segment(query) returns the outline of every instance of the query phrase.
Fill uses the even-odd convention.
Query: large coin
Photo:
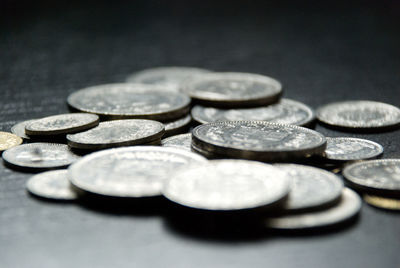
[[[163,121],[172,120],[185,116],[189,110],[190,98],[184,94],[176,92],[170,92],[167,94],[158,87],[153,85],[137,84],[122,84],[110,84],[95,86],[83,89],[73,93],[68,98],[68,104],[75,109],[85,112],[97,114],[107,118],[115,119],[130,118],[151,119]]]
[[[269,77],[261,75],[244,73],[208,73],[186,81],[182,86],[182,91],[198,102],[205,105],[227,107],[236,107],[234,108],[262,105],[274,103],[278,101],[282,92],[282,86],[278,81]]]
[[[192,119],[190,115],[190,114],[184,117],[174,121],[164,123],[165,127],[165,132],[164,137],[168,137],[169,136],[178,134],[183,132],[188,129],[189,125],[190,124]]]
[[[278,103],[262,107],[239,109],[221,109],[209,107],[197,106],[193,107],[191,112],[194,120],[202,124],[220,121],[256,120],[267,121],[273,123],[288,124],[302,126],[308,125],[315,119],[314,113],[311,108],[299,102],[288,99],[283,99]]]
[[[49,143],[31,143],[17,146],[7,150],[3,154],[3,160],[8,164],[15,167],[24,168],[43,169],[47,169],[65,167],[69,165],[79,159],[80,157],[69,150],[68,146],[63,144]]]
[[[183,134],[172,136],[161,141],[161,145],[165,147],[172,147],[182,149],[189,151],[191,151],[191,143],[192,137],[191,139],[192,134],[190,133],[186,133],[188,134]]]
[[[160,195],[163,182],[179,169],[184,168],[193,163],[202,163],[208,160],[196,154],[173,148],[168,148],[149,146],[139,146],[137,147],[131,147],[105,150],[86,156],[69,168],[69,178],[73,185],[81,189],[92,193],[109,196],[120,197],[147,197]]]
[[[363,200],[370,205],[378,208],[387,210],[400,211],[400,199],[396,199],[388,198],[380,196],[368,195],[364,195]]]
[[[164,133],[164,125],[159,122],[151,120],[133,119],[128,120],[119,120],[103,122],[96,127],[81,133],[67,135],[68,145],[74,148],[81,149],[87,149],[92,150],[116,147],[143,144],[152,142],[160,139]]]
[[[271,217],[266,220],[266,226],[270,228],[288,230],[297,230],[314,228],[325,227],[337,224],[343,222],[352,218],[358,214],[361,208],[362,204],[361,198],[353,191],[347,188],[345,188],[340,199],[339,203],[334,206],[324,210],[286,215],[277,217]]]
[[[11,148],[21,144],[24,141],[19,137],[11,133],[5,132],[0,131],[0,151],[3,151]]]
[[[24,139],[30,140],[30,137],[26,135],[25,130],[26,125],[27,125],[32,122],[37,120],[38,119],[33,119],[31,120],[23,121],[18,123],[13,126],[12,125],[11,132],[14,134]]]
[[[298,158],[303,158],[312,156],[322,154],[326,146],[326,140],[323,135],[315,131],[301,127],[296,126],[270,123],[263,121],[233,121],[229,122],[218,122],[201,125],[195,128],[192,133],[192,144],[200,149],[229,157],[265,161],[285,161]]]
[[[373,130],[394,128],[400,126],[400,109],[394,106],[384,103],[369,101],[346,101],[342,102],[333,103],[320,107],[316,112],[318,120],[333,127],[350,130]]]
[[[215,160],[202,165],[192,166],[173,175],[165,184],[163,188],[163,193],[166,198],[181,205],[197,209],[214,210],[220,210],[224,211],[250,209],[269,206],[275,204],[285,198],[288,194],[290,187],[290,181],[286,173],[281,171],[277,168],[270,165],[257,162],[241,160]]]

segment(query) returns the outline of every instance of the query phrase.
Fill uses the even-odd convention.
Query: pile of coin
[[[79,90],[68,96],[67,103],[74,112],[21,122],[11,129],[12,133],[0,132],[0,149],[5,150],[3,157],[5,164],[12,168],[35,170],[59,169],[36,174],[27,183],[28,191],[38,197],[60,200],[75,200],[87,195],[125,199],[151,198],[163,196],[174,204],[197,211],[212,211],[218,213],[252,212],[260,215],[265,228],[299,230],[330,226],[352,219],[360,212],[362,202],[359,195],[346,185],[365,195],[365,201],[375,206],[391,209],[400,209],[400,159],[372,160],[383,155],[383,147],[375,142],[363,139],[344,137],[329,138],[311,129],[316,118],[326,126],[351,131],[386,131],[400,127],[400,109],[391,105],[370,101],[348,101],[321,106],[316,113],[306,105],[294,100],[282,98],[282,84],[277,80],[263,75],[243,73],[219,73],[197,68],[179,67],[161,67],[138,72],[128,77],[126,83],[100,85]],[[343,178],[329,171],[331,167],[343,167]],[[191,124],[197,125],[189,131]]]

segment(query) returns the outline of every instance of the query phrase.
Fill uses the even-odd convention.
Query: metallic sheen
[[[363,139],[342,137],[331,138],[327,137],[327,147],[324,154],[324,157],[329,160],[336,161],[350,161],[363,160],[375,158],[379,156],[383,153],[384,149],[381,145],[372,141]]]

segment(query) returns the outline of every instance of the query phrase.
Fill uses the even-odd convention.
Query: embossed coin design
[[[192,119],[190,115],[187,115],[187,116],[171,122],[164,123],[165,127],[165,132],[164,137],[166,137],[177,134],[181,133],[188,129],[190,123]]]
[[[20,136],[19,138],[18,136],[11,133],[5,132],[0,131],[0,152],[11,148],[20,145],[23,141]]]
[[[167,147],[172,147],[182,149],[189,151],[191,151],[191,143],[192,137],[191,139],[192,134],[190,133],[186,133],[188,134],[182,134],[170,137],[162,140],[161,142],[162,146]]]
[[[400,199],[396,199],[388,198],[380,196],[368,195],[364,195],[363,199],[364,199],[365,202],[372,206],[383,209],[388,210],[400,211]]]
[[[24,121],[18,123],[13,126],[12,125],[11,132],[14,134],[24,139],[28,140],[32,137],[29,137],[27,134],[26,136],[25,129],[26,125],[32,122],[37,120],[38,119],[34,119],[30,120]]]

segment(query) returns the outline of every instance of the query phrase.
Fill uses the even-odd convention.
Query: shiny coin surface
[[[161,141],[162,146],[167,147],[173,147],[186,150],[189,151],[191,151],[191,143],[192,137],[191,139],[192,134],[190,133],[186,133],[188,134],[183,134],[172,136]]]
[[[25,129],[26,125],[27,125],[32,122],[38,120],[36,119],[32,119],[34,120],[29,120],[21,122],[18,123],[13,126],[12,125],[11,132],[14,134],[24,139],[25,139],[29,140],[30,138],[27,134],[26,136]]]
[[[69,168],[69,178],[73,185],[88,192],[102,195],[118,197],[144,197],[157,196],[161,194],[161,189],[164,181],[173,175],[173,173],[182,168],[186,168],[190,164],[207,162],[206,159],[196,154],[173,148],[167,148],[151,146],[138,146],[136,147],[131,147],[105,150],[88,155],[83,158]]]
[[[20,137],[11,133],[5,132],[0,131],[0,151],[3,151],[11,148],[21,144],[23,141]]]
[[[319,108],[316,113],[318,120],[333,127],[336,127],[344,129],[354,130],[361,129],[368,130],[394,128],[400,126],[400,109],[394,106],[384,103],[369,101],[345,101],[343,102],[332,103]]]
[[[279,164],[281,165],[276,165],[280,170],[288,173],[288,175],[291,179],[291,190],[288,199],[283,207],[285,211],[304,210],[311,209],[325,206],[331,204],[340,198],[343,188],[343,182],[339,177],[332,173],[321,169],[308,166],[291,164]]]
[[[74,200],[78,198],[78,194],[77,192],[70,183],[67,177],[68,170],[55,170],[41,173],[34,176],[29,179],[26,186],[28,191],[33,194],[37,196],[50,199],[63,200]]]
[[[85,112],[97,114],[106,118],[117,119],[135,118],[146,119],[151,119],[163,121],[172,120],[185,116],[189,110],[190,98],[184,94],[176,92],[169,92],[167,94],[157,86],[153,85],[120,83],[121,84],[110,84],[95,86],[83,89],[73,93],[68,98],[68,104],[75,109]]]
[[[159,122],[151,120],[135,119],[130,119],[128,120],[119,120],[103,122],[98,126],[87,131],[75,134],[71,134],[67,135],[68,145],[74,148],[83,149],[101,149],[114,147],[135,145],[149,143],[160,139],[164,133],[164,125]]]
[[[307,106],[299,102],[288,99],[282,99],[279,103],[257,108],[233,109],[221,109],[196,105],[191,111],[193,119],[202,124],[220,121],[256,120],[267,121],[273,123],[288,124],[302,126],[309,125],[315,118],[313,110]]]
[[[94,127],[99,124],[99,118],[96,114],[80,113],[71,113],[69,114],[61,114],[47,117],[29,122],[25,127],[25,134],[32,136],[57,135],[72,133],[89,129]]]
[[[190,115],[188,115],[184,117],[174,121],[166,123],[164,123],[165,127],[165,132],[164,137],[173,135],[181,133],[186,130],[187,130],[192,119]]]
[[[358,214],[361,208],[362,204],[361,198],[353,191],[348,188],[344,188],[339,203],[334,206],[324,210],[294,214],[268,218],[266,221],[266,226],[275,229],[297,230],[324,227],[334,225],[343,222],[352,218]]]
[[[327,137],[327,147],[325,151],[324,156],[327,160],[338,161],[348,161],[363,160],[375,158],[379,156],[383,153],[383,147],[379,144],[375,142],[368,140],[356,138],[339,137],[335,138],[331,138]]]
[[[3,154],[3,160],[8,164],[12,166],[23,168],[49,169],[54,168],[58,168],[67,166],[79,159],[80,157],[69,150],[68,146],[63,144],[49,143],[31,143],[17,146],[7,150]]]
[[[282,92],[282,86],[276,79],[261,75],[245,73],[207,73],[186,81],[182,86],[182,91],[200,103],[205,105],[227,107],[243,107],[270,104],[278,101]]]
[[[309,156],[322,154],[326,146],[326,140],[323,135],[315,131],[301,127],[296,126],[270,123],[263,121],[233,121],[229,122],[218,122],[201,125],[195,128],[192,133],[192,144],[200,149],[214,153],[236,158],[240,158],[263,161],[286,161],[292,159],[309,157]]]
[[[379,196],[369,195],[364,195],[363,199],[364,199],[365,202],[372,206],[383,209],[390,210],[400,211],[400,200],[398,199],[393,199]]]

